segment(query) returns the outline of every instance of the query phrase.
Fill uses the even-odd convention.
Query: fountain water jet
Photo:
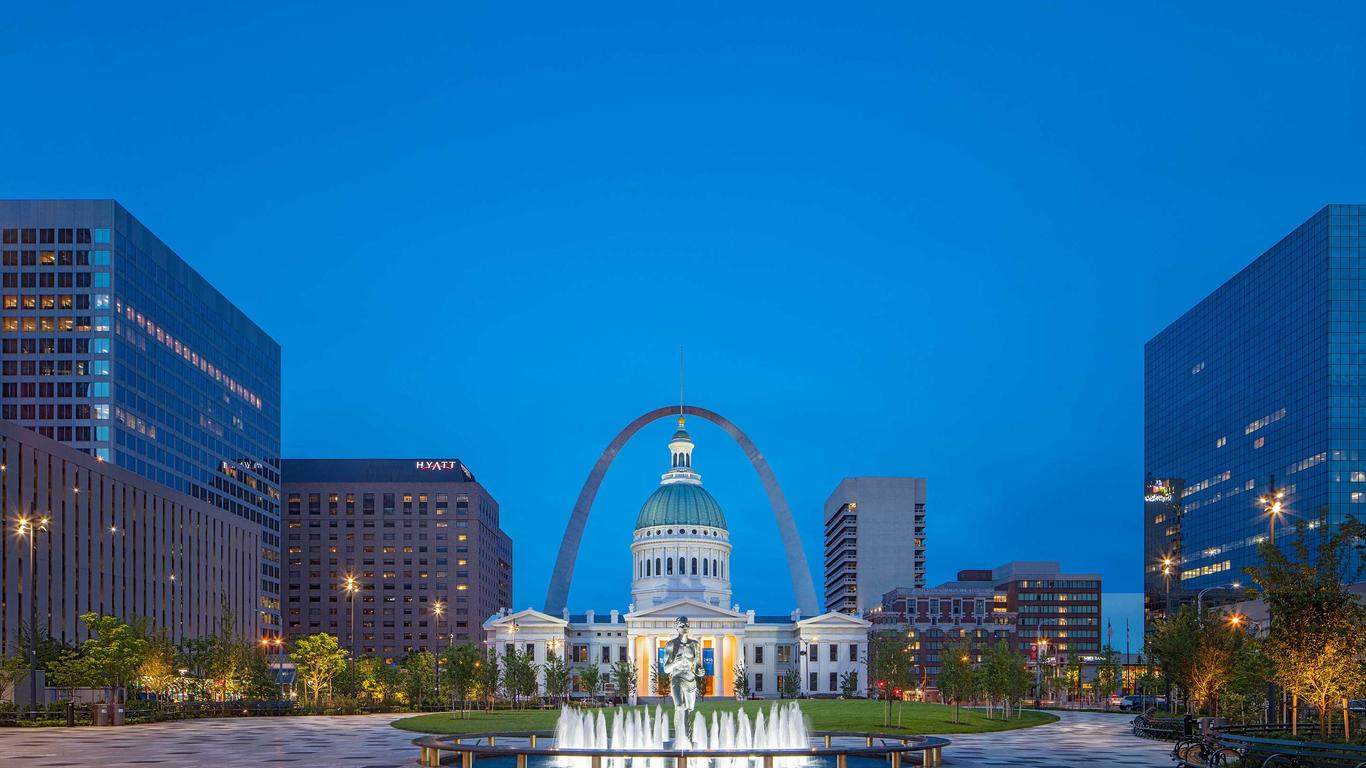
[[[555,730],[555,749],[590,749],[624,753],[622,758],[609,758],[609,765],[619,768],[648,768],[661,760],[629,757],[632,751],[679,749],[698,751],[757,751],[803,749],[809,746],[808,728],[799,706],[794,702],[784,705],[773,703],[766,716],[761,707],[752,720],[743,708],[737,712],[713,712],[709,728],[706,717],[700,712],[694,714],[691,735],[679,733],[670,741],[670,718],[662,707],[627,710],[616,708],[609,721],[602,711],[578,710],[563,706]],[[760,760],[747,758],[697,759],[708,768],[759,768]],[[556,761],[556,765],[577,767],[589,765],[590,758],[566,757]],[[803,757],[779,757],[774,765],[791,768],[806,762]]]

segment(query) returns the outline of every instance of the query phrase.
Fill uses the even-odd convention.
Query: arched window
[[[661,567],[661,563],[660,558],[656,557],[654,564],[654,575],[658,576],[662,574]]]
[[[667,561],[667,574],[672,575],[673,573],[673,561],[671,557]]]
[[[715,558],[712,561],[712,572],[715,577],[720,578],[720,572],[718,562]]]
[[[709,576],[709,561],[704,558],[702,562],[703,576]]]
[[[694,557],[691,561],[691,575],[698,575],[698,560]]]
[[[642,562],[638,563],[638,576],[645,576],[645,565],[643,560]]]

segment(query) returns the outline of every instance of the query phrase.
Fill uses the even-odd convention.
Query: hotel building
[[[498,504],[464,464],[455,459],[285,459],[282,466],[285,513],[285,556],[287,561],[285,629],[289,637],[328,631],[357,653],[397,659],[417,650],[438,651],[448,644],[481,641],[481,620],[512,604],[512,541],[500,528]],[[347,591],[348,577],[357,590]],[[352,609],[355,613],[355,631],[352,635]]]
[[[230,514],[258,528],[261,550],[253,560],[259,593],[252,619],[238,621],[271,635],[279,631],[279,545],[280,349],[278,344],[117,202],[110,200],[13,200],[0,203],[0,417]]]

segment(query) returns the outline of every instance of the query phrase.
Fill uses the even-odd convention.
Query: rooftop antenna
[[[684,366],[685,362],[684,353],[684,347],[680,344],[679,351],[679,412],[680,420],[683,416],[684,402]]]

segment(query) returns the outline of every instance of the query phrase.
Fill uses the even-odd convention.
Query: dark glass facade
[[[251,522],[261,529],[258,620],[265,633],[280,629],[280,476],[280,346],[116,201],[38,201],[0,201],[0,302],[0,342],[3,346],[0,416]]]
[[[1276,544],[1290,542],[1295,521],[1314,522],[1322,516],[1331,525],[1366,512],[1366,342],[1366,251],[1362,247],[1366,206],[1334,205],[1326,206],[1145,345],[1144,461],[1145,596],[1149,611],[1161,608],[1169,586],[1173,599],[1191,596],[1196,590],[1247,580],[1243,569],[1259,562],[1255,547],[1268,536],[1268,519],[1257,499],[1270,488],[1270,477],[1284,491],[1288,513],[1277,522]],[[1169,585],[1163,575],[1163,557],[1172,561]]]

